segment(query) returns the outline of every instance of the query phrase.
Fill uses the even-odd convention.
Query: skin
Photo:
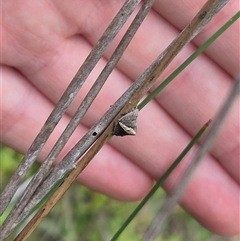
[[[1,66],[2,96],[1,115],[2,129],[1,142],[20,152],[25,153],[65,89],[78,69],[124,1],[93,0],[85,1],[30,1],[10,0],[2,2],[2,47]],[[134,137],[114,137],[99,153],[77,180],[92,189],[116,199],[127,201],[140,200],[150,190],[153,181],[161,176],[204,123],[215,115],[230,88],[239,67],[239,24],[236,23],[185,70],[160,94],[139,113],[138,134]],[[181,205],[196,219],[211,231],[221,235],[239,235],[239,104],[238,100],[233,107],[210,152],[201,162],[181,199]],[[200,0],[158,0],[151,11],[94,104],[60,155],[58,161],[100,117],[123,92],[166,47],[194,16],[205,1]],[[239,10],[238,1],[231,1],[211,22],[175,59],[159,79],[158,84],[166,77],[225,22]],[[50,138],[39,157],[42,161],[70,119],[77,107],[105,64],[123,33],[122,31],[100,61]],[[191,152],[165,183],[164,187],[169,193],[189,161],[195,148]]]

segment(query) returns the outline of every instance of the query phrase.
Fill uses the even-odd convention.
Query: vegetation
[[[132,211],[136,207],[137,203],[125,203],[111,199],[101,194],[92,191],[83,186],[75,183],[38,227],[28,240],[35,241],[43,240],[60,241],[79,241],[103,241],[110,240],[114,234]],[[229,241],[232,239],[222,238],[209,232],[199,224],[187,213],[179,207],[176,207],[171,217],[171,220],[166,229],[162,237],[158,238],[158,241]],[[164,190],[160,189],[157,193],[142,210],[120,237],[119,241],[131,240],[132,241],[139,241],[142,235],[163,202],[165,195]],[[21,160],[22,155],[4,146],[0,146],[1,160],[1,191]],[[27,176],[31,176],[39,165],[35,163],[33,168]],[[11,236],[9,240],[14,239]]]

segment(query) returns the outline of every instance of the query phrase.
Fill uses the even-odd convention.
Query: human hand
[[[121,6],[124,1],[76,1],[72,2],[42,1],[6,1],[3,2],[2,67],[3,100],[2,107],[2,142],[20,152],[25,153],[77,70]],[[137,137],[114,137],[100,152],[78,178],[80,182],[95,190],[120,200],[136,200],[142,198],[151,188],[153,179],[158,179],[166,170],[198,130],[208,119],[213,117],[224,99],[239,68],[238,43],[238,27],[236,23],[224,34],[202,55],[175,79],[159,96],[140,112]],[[181,200],[181,205],[205,226],[214,232],[224,235],[231,235],[239,233],[239,121],[239,106],[235,104],[209,155],[205,157],[196,171]],[[121,60],[88,113],[59,157],[58,161],[102,115],[145,69],[167,46],[195,15],[205,1],[165,1],[157,1]],[[178,56],[160,78],[159,83],[181,63],[216,30],[238,10],[237,2],[231,1],[189,45]],[[71,118],[74,112],[105,64],[120,37],[119,35],[95,69],[68,110],[40,155],[38,160],[43,160]],[[174,172],[165,183],[164,187],[167,191],[171,190],[177,178],[190,158],[188,155],[183,163]]]

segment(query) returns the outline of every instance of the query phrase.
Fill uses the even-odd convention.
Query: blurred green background
[[[106,241],[111,239],[114,234],[132,211],[136,207],[137,203],[129,203],[116,201],[90,190],[85,187],[75,183],[64,196],[28,239],[32,241],[40,241],[44,240],[57,241]],[[240,237],[228,238],[218,236],[208,231],[199,224],[187,213],[178,206],[173,211],[170,222],[166,227],[162,236],[156,240],[158,241],[237,241]],[[164,201],[165,195],[164,191],[160,189],[157,193],[130,224],[118,240],[121,241],[137,241],[141,239],[142,235],[148,226],[155,214],[159,209]],[[0,185],[1,192],[16,168],[22,159],[22,155],[17,153],[10,148],[0,145],[0,171],[1,177]],[[30,171],[28,177],[32,176],[39,166],[37,162]],[[12,236],[7,240],[13,240]]]

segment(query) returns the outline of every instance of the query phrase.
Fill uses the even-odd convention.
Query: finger
[[[239,186],[235,181],[234,183],[230,176],[227,178],[225,170],[216,162],[212,162],[210,158],[205,158],[205,160],[201,162],[197,169],[194,173],[181,199],[180,204],[198,220],[201,224],[219,235],[228,236],[239,234],[239,226],[237,221],[239,216]],[[166,185],[167,190],[171,190],[179,182],[171,176]],[[209,174],[209,170],[213,170],[210,176]],[[175,171],[178,172],[179,168]],[[179,176],[181,176],[179,172]]]
[[[239,24],[235,23],[210,46],[203,52],[206,54],[216,63],[229,74],[234,78],[239,70],[238,59],[239,59],[238,54],[239,38],[238,40],[239,30]],[[206,1],[193,1],[189,0],[185,1],[178,0],[180,1],[165,1],[167,0],[161,1],[157,0],[154,5],[154,9],[165,19],[174,26],[181,31],[183,29],[184,29],[191,20],[197,13],[205,3]],[[234,15],[239,11],[239,5],[237,1],[229,1],[225,7],[221,10],[199,34],[193,41],[197,46],[201,45],[216,31],[226,22]]]
[[[6,67],[2,67],[1,71],[3,79],[3,100],[1,113],[2,133],[2,137],[1,142],[23,153],[25,153],[40,130],[43,124],[50,113],[53,107],[52,103],[50,102],[30,84],[26,80],[23,76],[13,69]],[[117,199],[124,200],[137,200],[143,197],[152,185],[152,179],[136,165],[118,152],[118,151],[108,145],[106,145],[86,169],[79,179],[81,182],[95,190]],[[39,156],[39,160],[43,161],[58,138],[70,120],[69,116],[64,116],[50,137]],[[87,131],[86,127],[79,126],[58,158],[59,161],[81,137]],[[114,161],[112,158],[114,155]]]

